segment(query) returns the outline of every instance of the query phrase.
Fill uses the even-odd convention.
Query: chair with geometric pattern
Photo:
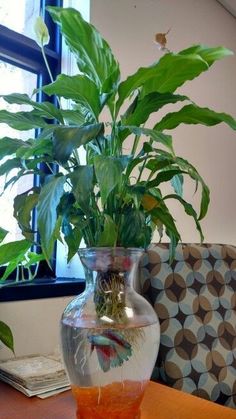
[[[236,409],[236,247],[230,245],[212,244],[183,244],[178,244],[173,262],[169,264],[169,255],[168,244],[159,244],[153,245],[145,252],[140,264],[139,292],[152,304],[159,318],[161,329],[161,336],[159,353],[152,379],[161,381],[173,387]]]

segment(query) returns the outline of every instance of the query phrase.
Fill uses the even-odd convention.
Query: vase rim
[[[97,246],[99,247],[94,246],[92,247],[86,247],[80,248],[78,249],[78,253],[81,255],[90,253],[96,253],[105,252],[112,253],[117,254],[115,253],[122,254],[132,253],[134,254],[143,253],[144,251],[144,249],[143,248],[135,247],[122,247],[116,246],[115,247],[109,246],[105,247]]]

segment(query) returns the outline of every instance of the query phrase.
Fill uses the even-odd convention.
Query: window
[[[50,82],[40,49],[35,42],[32,30],[36,17],[41,13],[47,25],[50,33],[50,41],[45,50],[52,74],[54,79],[61,70],[63,66],[63,72],[72,73],[75,65],[64,45],[62,50],[59,31],[46,11],[46,5],[54,6],[75,7],[83,13],[87,12],[88,18],[89,1],[83,1],[82,7],[79,1],[65,0],[18,0],[17,4],[8,0],[1,0],[0,5],[0,95],[16,92],[31,94],[34,88],[39,87]],[[70,285],[70,290],[66,290],[67,280],[57,281],[49,277],[51,273],[45,262],[41,265],[38,276],[45,279],[39,279],[34,283],[2,288],[0,294],[0,301],[52,296],[61,295],[71,295],[81,289],[81,284],[74,290]],[[9,190],[1,199],[0,212],[1,227],[8,229],[11,225],[11,234],[7,236],[9,241],[21,238],[20,233],[12,213],[12,203],[15,195],[20,192],[22,187],[25,188],[25,183]],[[77,261],[72,261],[68,267],[64,250],[59,245],[55,260],[59,262],[54,265],[54,274],[65,277],[74,277],[74,267],[77,266]],[[19,132],[0,124],[0,136],[10,136],[19,139]],[[17,105],[8,105],[0,98],[0,109],[6,108],[14,112],[18,111]],[[31,186],[35,180],[30,177],[26,181]],[[0,177],[0,190],[4,187]],[[24,130],[20,138],[24,140]],[[31,291],[25,290],[28,286]]]

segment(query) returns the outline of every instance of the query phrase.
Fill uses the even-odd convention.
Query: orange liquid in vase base
[[[127,380],[121,383],[117,382],[104,386],[98,387],[82,387],[72,386],[72,393],[77,402],[77,419],[140,419],[140,412],[139,408],[147,385],[147,381],[139,382]]]

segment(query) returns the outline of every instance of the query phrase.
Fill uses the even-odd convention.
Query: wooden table
[[[236,419],[236,410],[230,409],[167,387],[150,381],[144,397],[141,408],[141,419]],[[75,419],[75,415],[76,407],[70,391],[42,400],[36,397],[28,398],[5,383],[0,382],[0,419]]]

